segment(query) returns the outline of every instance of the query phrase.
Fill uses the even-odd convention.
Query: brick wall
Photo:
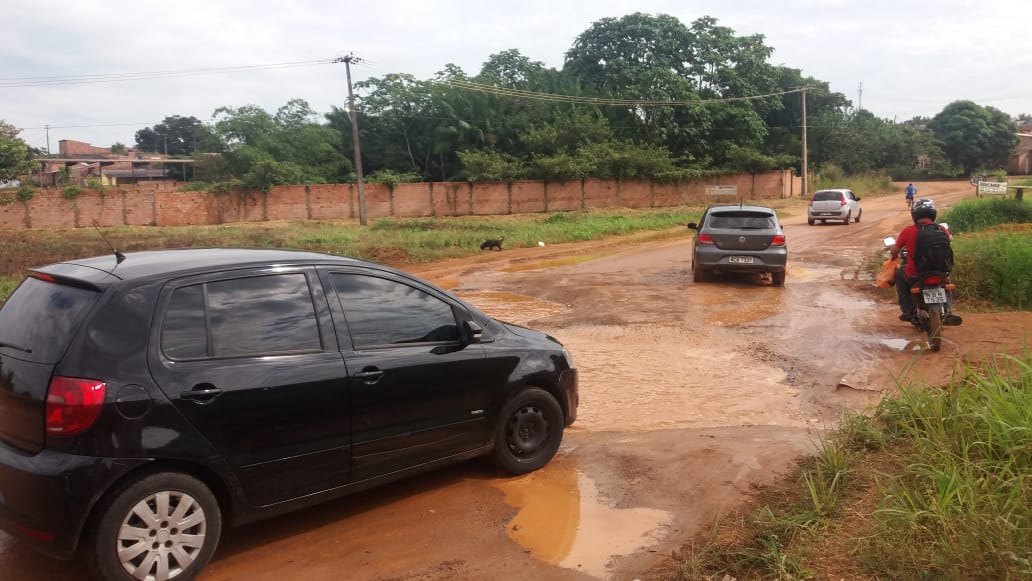
[[[367,218],[387,217],[456,216],[551,212],[613,207],[642,208],[712,203],[716,201],[761,200],[799,195],[801,181],[787,170],[756,174],[726,175],[679,183],[665,183],[590,179],[564,182],[519,181],[512,184],[447,182],[399,184],[392,189],[384,184],[365,184]],[[57,188],[39,190],[27,204],[16,202],[0,205],[0,227],[7,229],[89,227],[96,221],[99,225],[144,225],[177,226],[277,220],[327,220],[359,218],[357,187],[352,184],[277,186],[267,194],[260,192],[217,194],[206,192],[178,192],[169,182],[155,182],[98,191],[84,190],[73,200],[65,199]],[[708,185],[735,185],[739,195],[735,200],[706,198],[705,190]]]

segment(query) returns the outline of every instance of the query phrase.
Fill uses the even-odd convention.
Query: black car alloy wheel
[[[95,576],[102,579],[145,580],[163,581],[175,579],[193,579],[209,561],[217,545],[221,529],[221,515],[215,497],[202,482],[185,474],[164,472],[149,475],[124,486],[113,494],[97,520],[93,542],[88,555]]]

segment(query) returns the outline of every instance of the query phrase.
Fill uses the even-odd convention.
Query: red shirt
[[[913,258],[916,246],[916,237],[919,227],[915,224],[911,224],[902,230],[896,240],[896,246],[907,251],[908,257],[905,268],[905,276],[913,278],[918,276],[917,267]],[[924,218],[919,220],[919,224],[929,224],[933,221]],[[952,240],[952,236],[949,232],[948,228],[940,224],[939,227],[943,229]]]

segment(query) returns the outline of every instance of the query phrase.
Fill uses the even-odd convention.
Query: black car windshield
[[[711,215],[708,226],[717,229],[734,229],[749,230],[772,229],[776,228],[775,222],[772,216],[767,214],[752,212],[739,212],[729,213],[716,213]]]
[[[6,350],[18,358],[40,363],[56,363],[67,348],[73,333],[100,294],[95,291],[27,278],[0,309],[0,343],[12,347],[0,347],[0,351]]]

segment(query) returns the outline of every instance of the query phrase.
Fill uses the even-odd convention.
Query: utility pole
[[[46,131],[46,138],[47,156],[51,155],[50,147],[49,134],[49,128],[50,128],[49,124],[45,124],[44,127]]]
[[[863,88],[863,84],[861,80],[858,84],[858,112],[863,110],[862,104]]]
[[[807,145],[807,125],[806,102],[806,94],[808,87],[801,87],[801,94],[802,130],[802,194],[805,198],[808,194],[808,162],[807,158],[808,154]]]
[[[354,152],[354,160],[359,202],[359,221],[362,226],[367,225],[367,219],[362,167],[357,115],[352,87],[350,71],[350,64],[362,61],[350,53],[348,56],[334,59],[334,63],[344,62],[346,66],[346,73],[348,92],[349,113],[351,126]]]

